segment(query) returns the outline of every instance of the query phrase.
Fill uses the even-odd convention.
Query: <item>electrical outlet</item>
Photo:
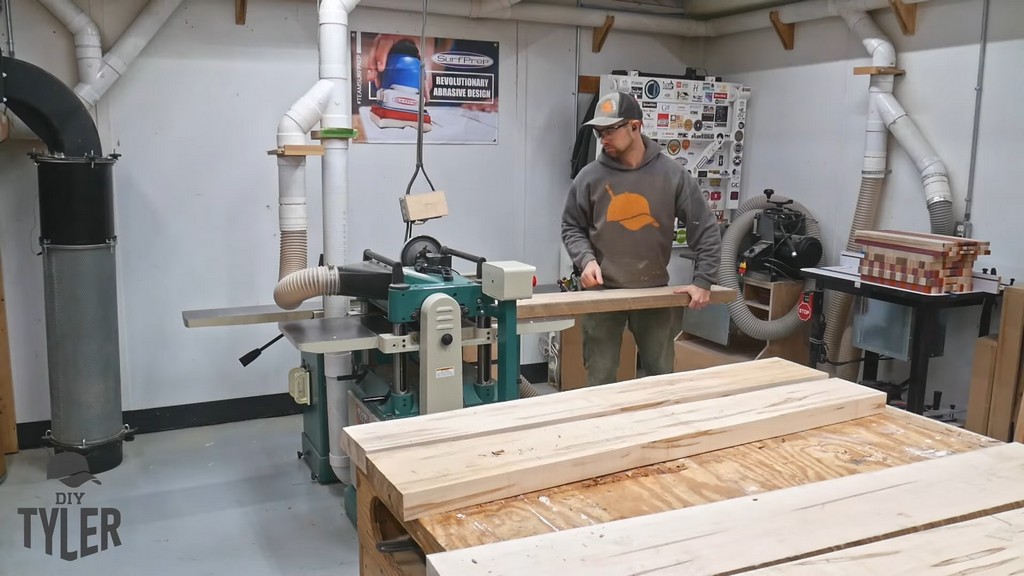
[[[957,222],[955,230],[955,236],[963,238],[971,238],[973,229],[971,222]]]

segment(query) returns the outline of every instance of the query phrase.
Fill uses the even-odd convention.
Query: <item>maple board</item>
[[[619,576],[639,574],[732,574],[805,560],[906,535],[1024,508],[1024,445],[1015,442],[916,463],[682,509],[458,550],[427,555],[427,574],[434,576],[497,576],[517,574],[536,576],[574,574],[593,576]],[[858,574],[882,574],[886,571],[859,570]],[[819,568],[815,574],[829,574]],[[894,573],[919,573],[900,570]]]
[[[749,576],[862,576],[866,574],[911,574],[915,576],[983,575],[998,576],[1024,573],[1024,510],[1015,510],[997,514],[827,554],[745,573]]]
[[[551,487],[641,466],[666,461],[877,414],[885,409],[885,394],[859,385],[834,379],[784,385],[727,397],[626,412],[602,417],[485,435],[473,438],[388,450],[367,456],[367,477],[390,510],[402,521],[543,488]]]
[[[638,410],[732,395],[786,384],[827,379],[828,373],[777,358],[749,361],[746,370],[738,371],[735,367],[721,366],[702,370],[654,376],[592,388],[586,388],[410,418],[348,426],[342,429],[342,447],[357,467],[365,472],[367,455],[398,448],[410,448],[427,444],[478,437],[482,435],[514,431]]]
[[[605,289],[535,294],[531,298],[517,302],[517,318],[524,319],[563,316],[573,316],[592,313],[631,310],[642,310],[658,308],[685,307],[689,304],[691,299],[688,294],[674,294],[679,285],[666,287],[635,289]],[[735,289],[712,285],[709,304],[719,304],[732,302],[738,297]]]

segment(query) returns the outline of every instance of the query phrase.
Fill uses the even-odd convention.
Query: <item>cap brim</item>
[[[597,117],[592,119],[589,121],[584,123],[585,126],[597,126],[604,127],[613,125],[619,123],[624,119],[620,118]]]

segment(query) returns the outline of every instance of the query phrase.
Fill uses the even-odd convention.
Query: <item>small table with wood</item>
[[[959,293],[926,294],[878,284],[863,279],[853,270],[837,266],[833,267],[807,268],[801,271],[806,277],[815,280],[816,291],[831,290],[908,307],[911,311],[911,323],[910,371],[907,392],[907,409],[917,414],[924,413],[930,351],[933,342],[931,336],[939,332],[938,313],[944,309],[980,306],[979,337],[989,335],[991,314],[998,296],[993,293],[979,290]],[[863,380],[876,380],[879,356],[876,352],[864,351]],[[811,350],[810,361],[812,366],[821,361],[821,355],[816,343],[822,340],[822,334],[813,334],[809,346]],[[817,305],[812,324],[823,327],[823,306]]]
[[[361,574],[426,574],[426,555],[581,528],[738,498],[932,460],[940,460],[952,454],[966,453],[1001,444],[993,439],[891,407],[883,407],[873,415],[646,466],[639,467],[429,515],[402,522],[391,508],[393,499],[379,493],[369,475],[378,473],[371,464],[357,472],[358,523]],[[750,362],[673,375],[700,379],[702,373],[712,371],[724,381],[750,377]],[[772,369],[785,359],[757,360]],[[579,390],[554,395],[584,394],[589,390]]]

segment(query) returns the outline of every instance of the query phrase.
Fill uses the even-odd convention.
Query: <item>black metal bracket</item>
[[[419,552],[420,548],[410,535],[407,535],[392,539],[379,542],[375,545],[379,553],[392,554],[402,552],[412,551]]]

